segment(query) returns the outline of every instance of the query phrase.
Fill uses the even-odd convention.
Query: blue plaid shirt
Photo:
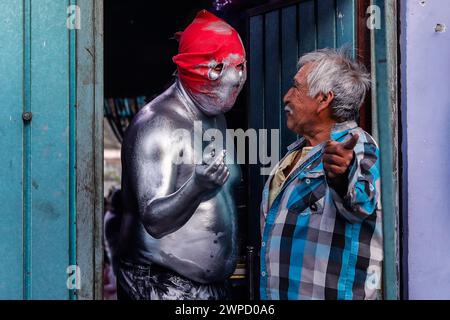
[[[348,140],[350,132],[359,133],[359,140],[354,149],[354,159],[349,170],[347,194],[342,198],[334,189],[329,187],[324,173],[322,159],[324,143],[315,146],[286,180],[281,190],[269,209],[268,200],[270,183],[277,167],[275,167],[264,188],[261,210],[262,239],[260,257],[261,268],[260,283],[260,295],[262,300],[275,299],[374,299],[380,298],[381,276],[383,253],[380,194],[379,151],[375,140],[352,121],[336,124],[331,133],[332,140],[342,142]],[[288,147],[289,153],[300,149],[307,143],[303,138]]]

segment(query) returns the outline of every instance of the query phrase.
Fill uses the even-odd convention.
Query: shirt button
[[[262,271],[261,274],[262,277],[265,277],[266,276],[266,272]]]
[[[307,179],[305,180],[306,184],[310,184],[311,180],[310,182],[310,179]]]
[[[264,242],[262,242],[261,245],[263,247],[265,247],[266,243]]]

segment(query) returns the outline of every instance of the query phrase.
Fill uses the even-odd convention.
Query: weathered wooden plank
[[[354,55],[355,51],[354,49],[356,41],[356,32],[355,28],[356,24],[355,16],[356,18],[355,4],[355,0],[336,0],[336,46],[339,47],[345,46],[351,48]]]
[[[24,71],[23,58],[23,0],[17,0],[0,1],[0,43],[3,44],[0,53],[0,104],[0,202],[4,206],[0,218],[0,233],[1,237],[0,248],[0,300],[7,299],[23,299],[23,238],[22,189],[23,125],[22,117],[23,99],[23,75]]]
[[[264,110],[265,106],[264,95],[264,19],[262,15],[258,15],[250,18],[249,27],[250,34],[249,49],[249,72],[250,90],[249,124],[249,128],[257,130],[264,127]],[[255,246],[259,245],[259,205],[258,201],[249,201],[249,245]],[[249,197],[260,199],[262,190],[263,179],[260,174],[260,169],[258,164],[249,164]],[[254,226],[256,222],[258,226]]]
[[[264,68],[265,72],[264,85],[265,88],[264,93],[265,106],[264,113],[265,117],[264,122],[264,128],[269,130],[272,129],[279,129],[281,124],[280,122],[281,108],[281,76],[280,23],[279,17],[280,13],[277,9],[276,11],[265,14],[265,27],[264,31],[265,37],[264,51],[265,57]],[[269,139],[268,148],[268,155],[273,152],[280,153],[279,147],[272,146]],[[268,137],[270,140],[270,130]]]
[[[298,5],[298,20],[299,18],[298,27],[298,32],[299,56],[316,49],[317,33],[317,27],[315,9],[315,1],[312,0],[303,2]]]
[[[380,0],[375,0],[374,4],[378,6],[382,14],[381,29],[374,29],[374,46],[372,50],[372,57],[375,66],[374,70],[375,78],[373,91],[378,120],[378,140],[380,148],[381,176],[382,185],[381,194],[383,213],[384,261],[383,268],[383,282],[384,298],[391,300],[399,299],[399,262],[398,249],[399,243],[398,232],[399,214],[398,209],[399,205],[398,192],[399,185],[398,170],[398,101],[396,88],[397,80],[397,10],[397,4],[395,0],[384,1]]]
[[[95,50],[95,95],[94,97],[95,111],[93,123],[94,123],[94,139],[95,169],[94,167],[95,181],[94,224],[94,247],[95,251],[94,258],[94,299],[103,299],[103,259],[104,255],[103,246],[103,214],[104,210],[103,205],[103,151],[104,147],[103,142],[103,124],[104,82],[103,83],[104,75],[103,71],[104,69],[104,50],[103,45],[104,41],[103,37],[104,33],[104,16],[103,14],[104,0],[92,0],[94,4],[94,28]]]
[[[281,56],[281,95],[280,99],[282,100],[284,95],[285,95],[292,85],[294,76],[295,76],[297,69],[298,52],[297,31],[297,6],[292,6],[281,9],[281,35],[282,39]],[[280,128],[280,158],[286,152],[287,146],[297,139],[297,135],[288,129],[286,125],[286,115],[281,106],[280,111],[281,115]]]
[[[77,33],[77,72],[78,76],[77,91],[77,223],[77,263],[80,268],[82,285],[77,297],[82,300],[102,298],[103,288],[102,278],[103,268],[103,0],[78,0],[81,11],[82,21],[82,28]]]
[[[249,129],[259,129],[264,128],[264,115],[265,109],[264,90],[264,19],[263,15],[250,17],[249,28],[250,35],[249,48],[250,63],[249,66],[250,93],[249,124]],[[260,242],[260,208],[259,206],[260,200],[249,201],[248,228],[248,245],[255,248],[259,248]],[[264,178],[260,173],[260,166],[258,161],[258,164],[249,164],[249,182],[248,189],[249,199],[261,199]],[[255,272],[253,281],[254,285],[251,298],[258,298],[259,291],[257,270],[248,270]],[[258,143],[259,149],[262,143]]]
[[[316,2],[317,6],[317,48],[332,48],[336,46],[336,22],[335,15],[336,17],[335,4],[335,0],[321,0]]]
[[[67,299],[69,294],[66,285],[66,269],[69,264],[69,238],[68,225],[69,203],[69,99],[69,33],[66,26],[67,1],[39,0],[32,0],[31,5],[31,40],[31,104],[33,113],[31,147],[32,171],[32,186],[31,257],[32,276],[31,299]]]
[[[94,273],[94,229],[95,207],[95,177],[94,130],[93,122],[95,111],[95,71],[95,56],[94,19],[93,15],[94,5],[92,0],[79,0],[77,4],[81,7],[82,27],[77,34],[77,71],[78,75],[77,92],[77,206],[77,263],[80,268],[82,285],[81,289],[78,293],[78,299],[93,299]]]

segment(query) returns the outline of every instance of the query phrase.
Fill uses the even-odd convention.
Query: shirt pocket
[[[287,209],[290,213],[303,216],[317,214],[322,214],[324,209],[327,186],[324,171],[312,171],[300,175],[298,178],[296,190],[293,191],[294,201],[288,201]]]

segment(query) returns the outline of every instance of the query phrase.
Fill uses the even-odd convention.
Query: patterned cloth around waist
[[[117,277],[118,285],[118,289],[125,294],[127,299],[136,300],[227,300],[229,293],[226,283],[221,283],[203,284],[193,281],[157,264],[147,265],[141,265],[121,260]]]

